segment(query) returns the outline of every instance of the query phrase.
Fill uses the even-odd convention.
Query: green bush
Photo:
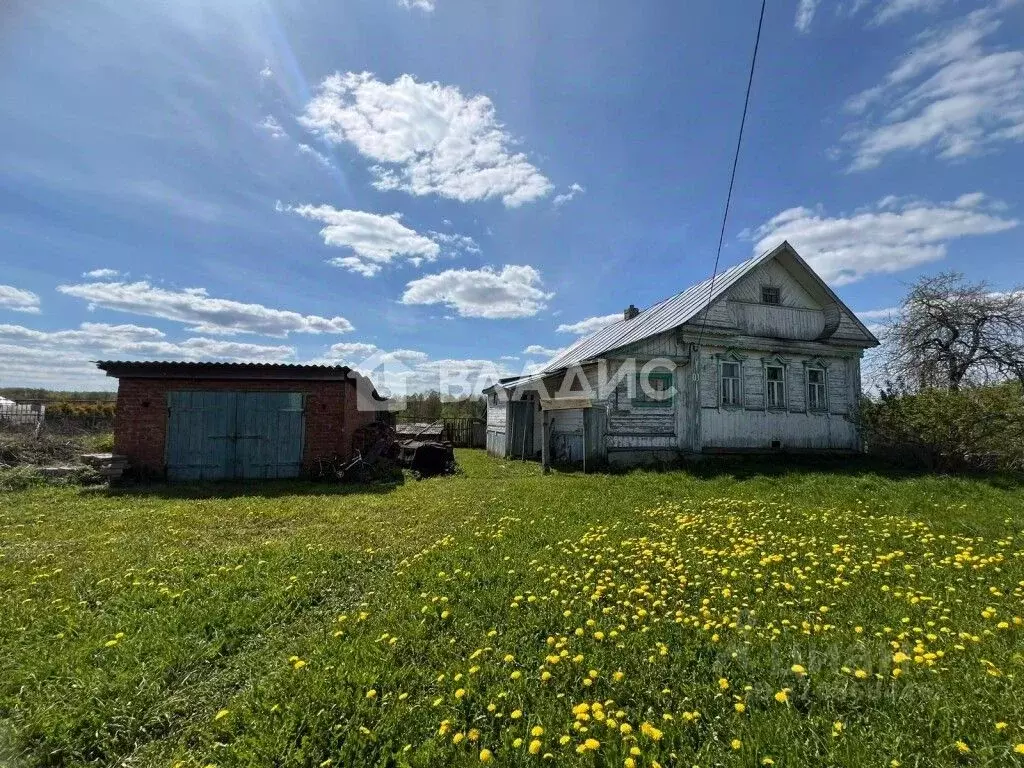
[[[864,401],[861,410],[861,426],[869,452],[897,460],[905,464],[943,471],[968,469],[1024,471],[1024,392],[1016,383],[967,389],[956,392],[932,389],[913,394],[885,392],[877,401]]]

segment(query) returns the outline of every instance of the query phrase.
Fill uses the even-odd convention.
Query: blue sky
[[[13,0],[0,14],[0,386],[111,387],[86,361],[101,358],[249,359],[377,363],[413,371],[417,387],[440,367],[516,374],[632,302],[642,308],[710,274],[759,8],[757,2],[481,2],[474,0],[237,0],[62,3]],[[841,4],[797,0],[769,4],[722,263],[727,267],[786,237],[865,318],[896,304],[908,280],[952,268],[1002,289],[1024,281],[1022,170],[1024,166],[1024,4],[1010,0],[853,0]]]

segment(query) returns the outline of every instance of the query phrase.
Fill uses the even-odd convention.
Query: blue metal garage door
[[[300,473],[304,438],[304,403],[302,393],[181,391],[168,393],[168,425],[166,455],[168,478],[174,480],[295,478]]]

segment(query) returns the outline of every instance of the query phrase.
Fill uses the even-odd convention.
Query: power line
[[[697,346],[701,344],[711,303],[715,285],[734,186],[751,93],[766,7],[766,0],[762,0],[760,13],[742,115],[730,178],[714,265],[711,279],[707,304],[705,308],[698,339]]]

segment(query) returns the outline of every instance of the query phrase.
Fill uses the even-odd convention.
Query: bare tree
[[[885,350],[885,372],[888,379],[910,389],[939,388],[957,392],[961,387],[1017,378],[1024,386],[1024,287],[1005,292],[994,291],[986,282],[968,283],[962,273],[949,272],[922,278],[912,285],[900,309],[883,334]]]

